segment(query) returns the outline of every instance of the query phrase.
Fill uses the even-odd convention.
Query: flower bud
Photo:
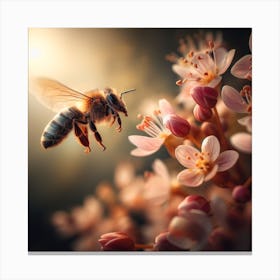
[[[217,103],[218,93],[214,88],[208,87],[196,87],[192,89],[191,94],[195,102],[199,105],[205,108],[209,108],[208,109],[215,107],[216,103]]]
[[[213,123],[207,122],[203,122],[201,126],[201,130],[205,137],[212,135],[216,136],[217,138],[218,136],[218,132],[217,128]]]
[[[163,117],[163,123],[172,133],[172,134],[178,137],[185,137],[189,134],[191,127],[191,126],[188,121],[182,118],[175,114],[169,114]]]
[[[211,109],[202,107],[203,106],[195,105],[194,110],[193,108],[193,113],[196,120],[202,122],[203,122],[210,119],[212,117],[212,113]]]
[[[203,197],[199,195],[188,195],[178,206],[178,210],[179,214],[185,211],[190,211],[188,210],[195,209],[200,210],[206,213],[206,214],[210,212],[210,205],[208,201]]]
[[[98,240],[102,247],[103,252],[104,251],[132,251],[135,249],[135,245],[133,240],[125,233],[121,232],[110,232],[112,233],[108,233],[101,235],[100,239]]]
[[[157,237],[156,235],[154,249],[157,251],[182,251],[183,249],[172,244],[168,241],[167,237],[169,233],[170,232],[163,232],[165,233],[160,233]]]
[[[239,186],[235,186],[232,192],[232,196],[235,201],[240,203],[244,203],[249,201],[251,197],[251,196],[250,192],[248,188],[241,185],[237,185]]]

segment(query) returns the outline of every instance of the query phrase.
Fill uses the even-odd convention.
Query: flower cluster
[[[175,100],[160,99],[156,108],[148,115],[139,115],[140,122],[136,127],[139,133],[128,137],[129,142],[135,146],[131,153],[131,157],[149,157],[153,155],[160,155],[160,150],[165,148],[171,157],[161,160],[158,156],[154,161],[151,168],[138,172],[132,161],[120,162],[116,168],[114,182],[98,184],[94,194],[86,198],[82,206],[74,208],[69,212],[61,211],[53,214],[52,221],[57,230],[65,236],[74,237],[73,249],[91,251],[229,251],[251,251],[251,185],[252,119],[252,54],[239,58],[235,56],[235,49],[227,50],[224,46],[220,34],[216,39],[208,34],[206,44],[201,38],[196,44],[194,39],[188,37],[180,41],[181,58],[174,54],[167,56],[173,63],[172,69],[181,77],[176,83],[181,89]],[[252,51],[252,36],[249,40],[249,50]],[[179,109],[178,100],[186,106]],[[192,106],[187,106],[191,99]]]

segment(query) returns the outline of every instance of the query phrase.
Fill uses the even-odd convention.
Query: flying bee
[[[46,78],[35,78],[30,83],[30,92],[36,96],[38,101],[53,111],[58,112],[52,120],[48,123],[43,132],[41,138],[41,144],[46,149],[60,144],[70,132],[73,129],[78,142],[86,148],[85,151],[87,153],[91,151],[88,137],[88,126],[93,133],[97,142],[102,146],[104,151],[106,148],[102,142],[102,138],[95,125],[102,122],[111,122],[112,126],[117,119],[118,126],[117,129],[120,133],[122,127],[122,123],[119,113],[123,113],[126,117],[128,115],[126,106],[122,98],[122,95],[135,90],[133,89],[123,92],[119,96],[113,88],[106,88],[102,90],[95,89],[85,93],[81,93],[68,87],[57,81]]]

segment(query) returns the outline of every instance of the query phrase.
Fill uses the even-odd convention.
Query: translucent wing
[[[74,106],[84,101],[89,101],[90,97],[77,91],[73,90],[57,81],[51,79],[45,78],[39,77],[41,78],[33,78],[29,83],[29,92],[35,96],[38,100],[41,103],[48,108],[56,112],[60,111],[64,108]]]

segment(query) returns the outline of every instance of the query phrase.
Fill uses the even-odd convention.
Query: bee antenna
[[[120,94],[120,98],[122,99],[122,95],[136,90],[137,89],[129,89],[131,90],[127,90],[123,92]]]

